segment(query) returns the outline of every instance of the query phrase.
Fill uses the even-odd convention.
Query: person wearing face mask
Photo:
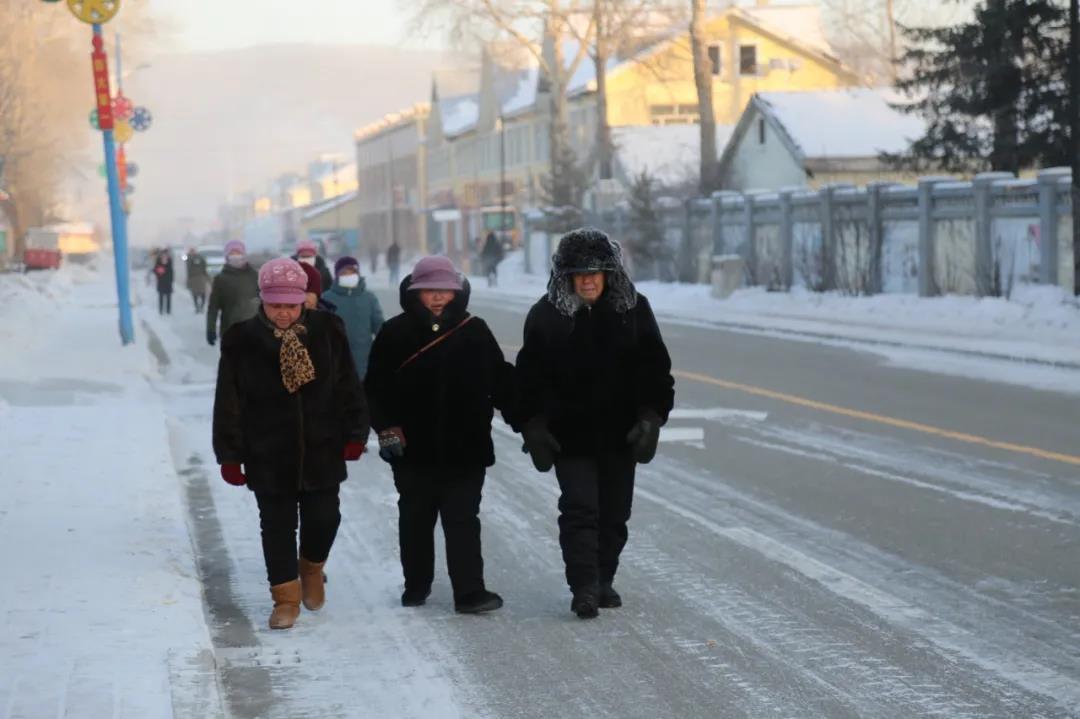
[[[404,580],[403,607],[423,606],[430,593],[434,577],[434,526],[441,520],[455,607],[458,613],[479,613],[501,608],[503,599],[486,588],[481,546],[480,502],[486,471],[495,462],[491,424],[495,407],[507,414],[512,406],[513,371],[486,322],[468,313],[469,287],[448,257],[423,257],[400,285],[401,314],[387,321],[374,340],[365,382],[373,425],[380,437],[380,456],[391,464],[399,500],[399,541]]]
[[[245,246],[241,241],[229,241],[225,246],[226,263],[221,272],[214,278],[207,307],[206,339],[209,345],[214,346],[219,336],[223,336],[233,325],[251,318],[258,309],[258,272],[248,264]]]
[[[532,307],[525,322],[523,346],[517,356],[518,404],[515,414],[535,466],[542,473],[554,467],[561,494],[559,501],[559,538],[572,598],[571,609],[581,619],[595,618],[600,608],[617,608],[623,603],[613,584],[621,553],[627,541],[636,465],[650,462],[657,450],[660,429],[674,405],[674,385],[670,358],[648,300],[637,292],[623,266],[620,246],[600,230],[585,228],[568,233],[561,240],[554,258],[547,294]]]
[[[318,247],[312,240],[302,240],[297,245],[297,251],[293,258],[299,262],[315,268],[319,271],[322,288],[329,288],[333,282],[333,278],[325,260],[322,256],[318,254]]]
[[[369,354],[374,337],[382,327],[384,318],[380,304],[376,296],[366,289],[366,284],[359,273],[360,268],[358,259],[347,256],[339,259],[335,264],[336,281],[323,297],[336,307],[336,312],[344,322],[357,371],[361,377],[366,376]]]
[[[266,263],[257,274],[261,304],[256,316],[234,325],[223,335],[213,414],[213,447],[223,480],[234,486],[246,486],[253,492],[259,509],[263,554],[274,607],[269,620],[270,629],[289,629],[296,621],[302,604],[309,612],[319,610],[325,602],[325,565],[340,524],[339,487],[347,477],[346,462],[359,460],[365,450],[370,424],[363,388],[354,368],[343,323],[332,313],[308,310],[303,306],[308,279],[297,262],[283,257]]]

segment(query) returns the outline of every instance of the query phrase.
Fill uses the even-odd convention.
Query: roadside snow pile
[[[0,544],[10,549],[5,560],[6,580],[0,588],[0,621],[9,631],[0,634],[0,702],[9,716],[67,716],[66,707],[86,716],[171,717],[178,695],[171,683],[170,659],[208,652],[210,645],[180,490],[171,455],[164,404],[148,381],[153,365],[145,342],[123,348],[118,337],[115,285],[110,272],[67,265],[57,272],[0,276],[0,444],[6,510],[0,510]]]
[[[1080,309],[1075,298],[1059,287],[1025,286],[1017,288],[1010,299],[955,296],[924,298],[907,295],[847,296],[837,293],[816,293],[797,287],[786,293],[769,292],[762,288],[744,288],[725,300],[713,298],[709,285],[649,282],[638,283],[639,290],[648,297],[658,315],[669,321],[691,321],[752,330],[800,333],[830,339],[874,342],[957,351],[1069,365],[1080,364]],[[546,290],[547,276],[524,273],[524,252],[512,252],[500,266],[498,288],[488,288],[483,277],[472,278],[474,295],[536,301]]]

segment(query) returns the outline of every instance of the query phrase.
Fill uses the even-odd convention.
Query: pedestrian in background
[[[392,287],[399,282],[399,278],[401,255],[401,247],[395,239],[387,249],[386,256],[386,261],[389,271],[389,279]]]
[[[233,240],[225,244],[226,263],[221,272],[213,278],[207,313],[207,340],[209,345],[214,346],[219,336],[219,315],[220,317],[220,337],[233,325],[251,318],[257,312],[259,291],[257,272],[248,262],[245,245],[241,241]]]
[[[358,260],[352,257],[347,256],[339,259],[335,264],[335,282],[325,296],[326,300],[336,308],[336,312],[343,320],[349,340],[350,347],[359,376],[364,377],[367,371],[368,359],[374,337],[382,327],[384,319],[379,301],[373,293],[367,290],[364,278],[359,275],[360,268]]]
[[[519,404],[515,417],[521,424],[526,448],[538,470],[545,473],[554,465],[561,492],[559,503],[559,536],[574,613],[581,618],[596,618],[599,608],[621,607],[622,599],[613,586],[621,552],[627,542],[636,464],[650,462],[656,452],[660,428],[674,405],[674,386],[670,358],[648,300],[637,292],[622,264],[620,247],[597,229],[580,229],[564,235],[554,256],[547,294],[532,307],[525,322],[523,346],[517,357]]]
[[[365,381],[374,426],[379,435],[380,455],[391,464],[399,500],[399,541],[404,580],[403,607],[422,606],[431,591],[434,575],[435,548],[433,532],[437,520],[441,520],[446,545],[447,563],[457,613],[476,613],[500,609],[504,600],[486,588],[481,547],[480,501],[487,468],[495,463],[491,424],[495,407],[507,412],[511,405],[513,371],[485,321],[468,314],[469,289],[452,263],[446,257],[424,257],[400,285],[401,314],[387,321],[375,339]]]
[[[377,267],[379,252],[378,246],[375,242],[371,242],[369,248],[369,257],[371,269],[371,275],[374,276],[377,271]]]
[[[318,310],[330,312],[337,312],[336,306],[325,299],[324,294],[321,273],[313,266],[301,263],[301,267],[307,277],[307,285],[305,295],[305,307],[309,310]]]
[[[494,287],[498,285],[497,276],[498,266],[503,259],[504,255],[504,249],[501,241],[494,232],[489,232],[486,238],[481,254],[481,259],[485,275],[488,281],[488,287]]]
[[[171,314],[171,299],[174,283],[174,269],[170,250],[166,249],[159,253],[156,262],[152,271],[156,279],[156,286],[158,297],[159,314]]]
[[[272,629],[289,629],[299,616],[301,603],[312,612],[325,604],[324,567],[340,524],[339,487],[347,477],[346,462],[358,460],[364,452],[370,426],[363,388],[356,374],[342,321],[333,314],[304,309],[307,276],[294,260],[282,258],[267,262],[258,274],[261,306],[256,316],[232,326],[223,336],[213,415],[213,447],[224,481],[237,486],[246,485],[255,495],[259,509],[264,559],[274,607],[268,623]]]
[[[206,260],[195,248],[191,248],[188,253],[186,264],[186,284],[193,297],[196,315],[201,313],[205,307],[211,281]]]
[[[312,240],[302,240],[297,245],[297,251],[293,258],[299,262],[315,268],[319,271],[321,283],[323,288],[327,288],[332,284],[333,278],[328,267],[326,260],[319,254],[317,245]]]

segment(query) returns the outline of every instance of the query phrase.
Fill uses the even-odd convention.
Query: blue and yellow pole
[[[93,23],[94,64],[96,88],[99,98],[99,121],[102,127],[110,209],[110,220],[113,243],[119,311],[119,328],[122,342],[125,346],[134,342],[134,332],[130,296],[130,281],[126,217],[123,207],[116,157],[116,149],[110,108],[108,122],[101,119],[101,76],[104,75],[105,97],[109,98],[107,83],[108,79],[107,70],[103,73],[99,72],[98,62],[105,63],[104,42],[101,23]]]

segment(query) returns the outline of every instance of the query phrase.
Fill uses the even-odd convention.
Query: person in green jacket
[[[363,379],[367,372],[368,358],[374,337],[383,325],[384,317],[379,301],[373,293],[367,290],[365,282],[359,273],[359,263],[357,259],[347,256],[339,259],[335,264],[335,280],[331,288],[323,297],[336,307],[336,312],[344,321],[350,347],[359,377]]]
[[[248,264],[245,245],[241,241],[232,240],[225,245],[226,265],[214,279],[208,304],[207,317],[207,343],[214,347],[219,336],[223,335],[233,325],[253,317],[258,307],[256,300],[259,294],[257,271]],[[221,319],[219,332],[218,323],[219,313]]]

